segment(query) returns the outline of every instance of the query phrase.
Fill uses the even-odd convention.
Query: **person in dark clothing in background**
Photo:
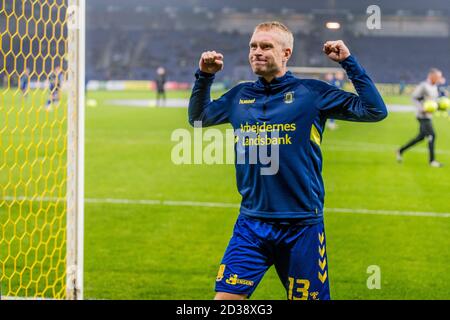
[[[157,76],[155,81],[156,83],[157,94],[156,97],[156,105],[157,107],[161,106],[165,106],[166,98],[165,90],[166,76],[166,72],[164,68],[160,66],[157,70]]]

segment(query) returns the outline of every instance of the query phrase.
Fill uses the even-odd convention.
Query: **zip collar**
[[[283,76],[279,77],[275,77],[270,83],[263,77],[258,77],[258,80],[255,82],[257,86],[262,87],[266,87],[264,88],[270,87],[274,88],[281,84],[283,84],[291,81],[295,79],[295,78],[290,71],[287,71]]]

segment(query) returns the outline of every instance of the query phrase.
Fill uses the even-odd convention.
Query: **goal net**
[[[0,39],[1,43],[0,58],[0,278],[1,298],[83,299],[83,188],[84,62],[84,0],[0,0]]]

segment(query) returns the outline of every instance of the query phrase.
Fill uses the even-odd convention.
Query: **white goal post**
[[[84,244],[84,140],[85,112],[84,108],[85,94],[85,0],[69,0],[69,5],[67,13],[68,19],[68,77],[69,81],[68,104],[68,140],[67,157],[68,161],[67,170],[67,267],[66,299],[79,300],[83,299]]]

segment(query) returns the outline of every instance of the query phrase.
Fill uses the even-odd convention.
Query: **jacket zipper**
[[[263,102],[263,115],[267,115],[266,114],[267,105],[266,105],[268,98],[270,95],[270,86],[265,86],[265,98]]]

